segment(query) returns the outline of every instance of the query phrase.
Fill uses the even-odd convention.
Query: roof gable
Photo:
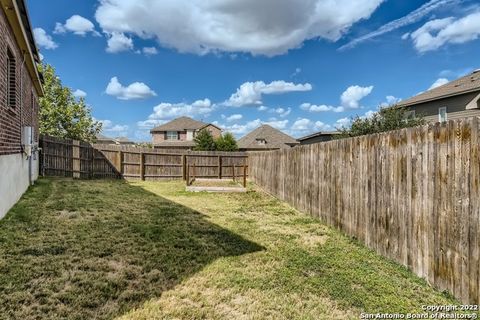
[[[181,117],[173,120],[157,127],[153,128],[150,133],[158,132],[171,131],[196,130],[203,128],[209,124],[199,121],[198,121],[188,117]]]
[[[405,106],[409,106],[434,100],[437,100],[449,97],[473,92],[480,91],[480,70],[477,70],[465,76],[433,89],[427,91],[398,103],[398,106],[402,107]]]
[[[239,148],[244,149],[282,149],[287,148],[291,145],[294,145],[299,143],[297,140],[279,130],[272,127],[268,125],[262,125],[245,136],[240,139],[238,143]],[[257,140],[265,140],[266,144],[259,144]]]

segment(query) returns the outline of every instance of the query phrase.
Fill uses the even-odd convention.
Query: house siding
[[[34,153],[32,157],[27,158],[22,149],[22,128],[26,126],[32,126],[34,142],[38,143],[39,132],[38,127],[38,95],[34,85],[36,80],[32,79],[27,67],[26,59],[30,58],[22,53],[7,18],[3,5],[0,11],[0,219],[5,216],[10,209],[20,198],[27,189],[31,182],[36,180],[38,176],[38,152]],[[7,64],[8,50],[12,54],[15,61],[15,107],[10,107],[7,102]]]
[[[473,93],[465,94],[443,99],[436,100],[428,102],[418,104],[406,107],[408,111],[409,110],[415,110],[416,115],[423,115],[428,122],[438,122],[438,118],[439,108],[443,107],[447,107],[447,116],[448,120],[458,119],[463,118],[476,116],[480,116],[480,109],[474,109],[466,110],[466,106],[474,99],[478,96],[478,91]]]
[[[0,10],[0,109],[0,155],[8,155],[22,153],[21,142],[21,137],[22,127],[27,126],[32,126],[34,131],[34,140],[38,142],[38,97],[33,85],[33,82],[25,66],[22,66],[23,56],[17,44],[11,28],[4,13],[3,9]],[[9,48],[15,57],[16,73],[15,77],[16,81],[16,104],[15,108],[7,106],[7,53]]]
[[[209,125],[203,128],[207,130],[209,131],[210,131],[210,132],[214,138],[216,138],[220,137],[221,133],[221,130],[216,127],[212,125]]]
[[[307,145],[317,143],[330,141],[333,139],[334,135],[320,135],[322,136],[317,136],[310,138],[302,140],[300,140],[300,145]]]

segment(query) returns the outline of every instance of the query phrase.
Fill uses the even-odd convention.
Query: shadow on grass
[[[111,319],[141,305],[147,300],[155,298],[217,259],[232,257],[263,250],[260,246],[208,221],[205,216],[198,212],[121,181],[76,181],[61,179],[45,179],[29,190],[22,199],[0,223],[0,319]]]

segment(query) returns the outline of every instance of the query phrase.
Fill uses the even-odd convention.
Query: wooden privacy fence
[[[46,176],[65,176],[77,178],[119,178],[149,180],[166,179],[186,179],[186,167],[195,165],[197,178],[229,178],[243,174],[242,168],[247,162],[247,154],[242,152],[201,152],[170,150],[158,150],[147,148],[127,146],[92,145],[88,143],[42,136],[40,142],[42,150],[41,160],[41,173]]]
[[[57,176],[70,177],[82,179],[103,178],[112,178],[116,179],[121,178],[121,174],[105,157],[99,150],[93,148],[89,143],[66,139],[62,139],[48,136],[40,136],[40,143],[41,152],[40,157],[40,172],[42,176]]]
[[[465,303],[480,303],[479,287],[480,173],[479,118],[463,120],[408,129],[299,147],[289,150],[249,153],[249,167],[250,177],[265,190],[296,207],[357,238],[375,251],[404,265],[440,289],[449,291]]]

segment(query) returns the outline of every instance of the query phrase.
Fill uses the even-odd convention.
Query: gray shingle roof
[[[260,150],[265,149],[284,149],[289,148],[293,145],[300,144],[297,140],[279,130],[272,127],[268,125],[263,125],[244,136],[238,141],[238,145],[240,149],[256,149]],[[265,140],[267,144],[259,144],[258,141],[260,139]]]
[[[188,117],[181,117],[159,126],[152,129],[151,132],[177,131],[190,130],[197,130],[202,128],[208,124],[198,121]]]
[[[99,133],[99,134],[96,135],[97,144],[98,143],[103,141],[106,142],[104,141],[111,142],[115,142],[115,139],[113,138],[111,138]]]
[[[450,82],[446,84],[436,88],[429,90],[418,95],[402,101],[396,105],[403,107],[404,106],[408,106],[449,97],[471,92],[480,91],[480,70],[476,70],[476,71],[456,80]]]
[[[134,142],[130,140],[126,137],[119,137],[115,138],[116,141],[122,144],[122,143],[125,144],[134,144]]]
[[[338,135],[341,133],[337,131],[325,131],[323,132],[317,132],[303,137],[296,139],[299,141],[301,141],[316,137],[321,136],[329,136]]]

